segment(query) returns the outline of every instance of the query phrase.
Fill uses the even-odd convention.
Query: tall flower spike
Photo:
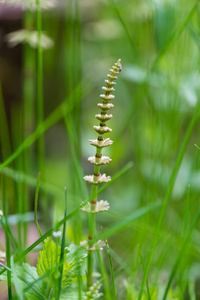
[[[115,96],[111,94],[115,91],[114,87],[116,83],[117,76],[122,69],[121,64],[121,60],[119,59],[110,70],[110,74],[107,75],[108,79],[105,80],[106,86],[101,88],[104,93],[100,95],[102,102],[97,105],[101,110],[100,113],[95,115],[96,119],[100,122],[98,126],[93,126],[94,130],[98,133],[98,138],[93,140],[89,140],[90,144],[96,147],[96,155],[88,158],[89,162],[94,165],[94,171],[93,175],[84,176],[84,180],[92,184],[91,198],[92,200],[82,207],[82,210],[90,213],[89,216],[89,225],[88,242],[83,243],[88,250],[88,269],[87,267],[88,275],[88,291],[92,283],[93,279],[92,275],[93,271],[93,250],[97,250],[100,244],[101,245],[100,250],[102,250],[102,241],[98,241],[98,243],[94,245],[95,230],[95,214],[99,212],[104,211],[109,209],[109,203],[103,200],[97,201],[97,197],[98,185],[102,183],[109,182],[111,179],[111,177],[100,173],[100,169],[101,165],[107,164],[112,160],[107,156],[102,156],[102,148],[112,145],[113,142],[108,138],[104,139],[103,135],[113,130],[106,126],[106,122],[112,118],[112,114],[109,114],[106,112],[115,106],[109,101],[114,100]]]
[[[96,119],[100,121],[99,125],[93,126],[94,130],[98,133],[98,138],[93,140],[89,140],[90,144],[96,147],[96,155],[88,158],[89,162],[94,165],[94,171],[93,175],[89,175],[84,177],[85,181],[92,183],[92,194],[94,197],[89,204],[88,202],[86,207],[81,209],[88,212],[96,213],[100,211],[106,210],[110,207],[106,200],[104,206],[101,199],[101,205],[98,205],[96,193],[97,193],[97,187],[99,184],[107,182],[111,180],[111,177],[100,173],[100,166],[108,164],[112,160],[107,156],[102,156],[101,152],[103,147],[111,146],[113,142],[109,138],[103,139],[104,134],[108,133],[112,131],[106,124],[113,116],[109,113],[106,112],[115,106],[109,101],[114,100],[115,96],[112,93],[115,91],[114,86],[115,86],[117,77],[122,68],[121,63],[121,59],[119,59],[110,70],[110,74],[107,75],[107,79],[105,81],[106,86],[102,87],[104,93],[99,96],[103,100],[102,103],[98,103],[97,105],[101,110],[101,112],[95,115]]]

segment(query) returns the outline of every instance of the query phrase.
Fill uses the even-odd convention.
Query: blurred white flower
[[[21,43],[26,43],[30,45],[31,47],[36,48],[38,45],[38,35],[37,31],[34,31],[22,29],[8,34],[6,37],[6,39],[11,47],[13,47]],[[53,42],[46,34],[42,33],[41,34],[41,45],[43,49],[47,49],[53,47],[54,43]]]
[[[62,234],[62,233],[63,232],[59,231],[54,232],[56,231],[53,232],[53,237],[56,238],[60,238]]]
[[[80,209],[82,210],[91,213],[89,212],[94,213],[105,211],[109,209],[109,203],[107,201],[101,200],[99,201],[97,201],[95,210],[92,210],[92,206],[90,202],[88,202]]]
[[[38,3],[34,0],[7,0],[6,3],[6,4],[10,5],[14,5],[19,6],[24,10],[28,10],[26,9],[32,10],[36,10],[37,4]],[[40,8],[43,9],[49,9],[53,8],[56,4],[56,0],[44,0],[40,1]]]
[[[3,262],[6,257],[6,253],[2,251],[0,251],[0,263],[2,260]]]
[[[90,247],[88,241],[83,240],[85,241],[80,242],[80,246],[84,247],[85,249],[86,247],[86,250],[94,251],[99,250],[103,250],[104,245],[105,247],[105,242],[100,240],[96,243],[91,246]]]

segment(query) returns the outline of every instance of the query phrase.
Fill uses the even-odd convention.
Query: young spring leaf
[[[43,276],[43,275],[47,274],[46,279],[48,281],[53,284],[55,278],[58,278],[58,269],[57,267],[59,263],[61,250],[60,246],[55,244],[50,238],[47,238],[44,242],[43,248],[42,251],[40,251],[37,263],[37,272],[39,276]]]
[[[45,280],[48,281],[49,285],[53,287],[56,281],[59,277],[60,256],[61,252],[61,246],[57,245],[48,237],[44,242],[43,248],[39,255],[37,265],[37,272],[40,277],[45,275]],[[68,249],[68,253],[64,255],[63,265],[63,269],[61,286],[64,287],[68,286],[77,275],[78,271],[82,264],[84,257],[86,257],[86,252],[82,247],[78,247],[74,245],[70,245]]]

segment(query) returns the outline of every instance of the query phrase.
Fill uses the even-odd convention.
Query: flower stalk
[[[95,156],[89,157],[88,160],[90,163],[94,165],[94,171],[93,175],[88,175],[84,177],[85,181],[86,181],[92,184],[91,197],[92,200],[81,209],[89,213],[89,222],[88,245],[88,281],[92,286],[93,260],[93,250],[102,249],[102,242],[98,241],[94,246],[93,242],[95,235],[96,228],[95,223],[95,217],[96,213],[110,209],[109,208],[109,202],[102,200],[98,201],[97,198],[98,184],[105,183],[110,181],[112,177],[100,173],[100,167],[107,164],[111,161],[110,157],[102,155],[102,148],[112,145],[113,141],[108,138],[104,139],[104,134],[108,133],[112,131],[112,129],[108,127],[106,123],[113,117],[112,114],[108,114],[108,110],[109,110],[115,106],[110,102],[116,97],[111,94],[115,91],[114,87],[116,83],[117,76],[122,69],[121,64],[121,59],[119,59],[110,70],[110,74],[107,75],[107,79],[105,80],[106,86],[101,88],[104,93],[100,95],[101,100],[102,98],[102,103],[98,103],[97,106],[101,109],[100,113],[95,115],[96,119],[100,121],[99,126],[93,126],[94,130],[98,133],[97,139],[89,140],[90,144],[96,148],[96,152]]]

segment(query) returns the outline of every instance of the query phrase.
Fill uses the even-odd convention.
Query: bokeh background
[[[94,116],[98,111],[97,105],[104,81],[110,67],[121,57],[123,68],[116,85],[113,115],[113,119],[108,122],[113,131],[109,136],[115,143],[103,152],[112,158],[112,162],[101,170],[108,175],[114,176],[132,161],[133,166],[116,181],[103,191],[99,199],[109,200],[111,210],[97,215],[97,233],[101,232],[100,225],[106,230],[140,209],[158,201],[160,206],[129,224],[128,228],[114,232],[109,238],[113,259],[118,299],[135,299],[141,284],[143,273],[140,251],[145,262],[147,257],[174,166],[191,121],[198,108],[200,87],[200,13],[198,1],[172,0],[142,0],[138,1],[124,0],[41,1],[42,10],[43,52],[42,101],[38,102],[38,67],[37,36],[33,34],[37,27],[33,0],[0,2],[0,81],[1,85],[0,102],[0,161],[4,162],[23,145],[23,150],[1,171],[7,177],[7,196],[10,215],[25,214],[29,224],[33,219],[34,202],[37,175],[41,170],[41,179],[39,199],[39,220],[44,232],[63,217],[64,187],[67,186],[68,212],[71,212],[89,197],[91,187],[84,182],[83,176],[93,172],[91,165],[87,161],[88,156],[94,155],[95,150],[87,140],[97,138],[92,126],[98,124]],[[200,185],[200,152],[193,144],[200,145],[200,123],[197,119],[186,148],[174,186],[168,202],[160,230],[149,273],[150,287],[158,286],[161,291],[165,285],[182,244],[184,235],[191,224],[199,207]],[[200,299],[199,272],[200,235],[198,226],[196,226],[184,257],[175,277],[170,299]],[[68,242],[73,241],[77,243],[87,238],[87,214],[81,212],[67,223],[67,234]],[[28,227],[20,223],[18,237],[23,245]],[[37,132],[30,143],[23,142],[35,132]],[[109,264],[105,253],[105,261],[109,271]],[[37,129],[39,125],[42,135]]]

